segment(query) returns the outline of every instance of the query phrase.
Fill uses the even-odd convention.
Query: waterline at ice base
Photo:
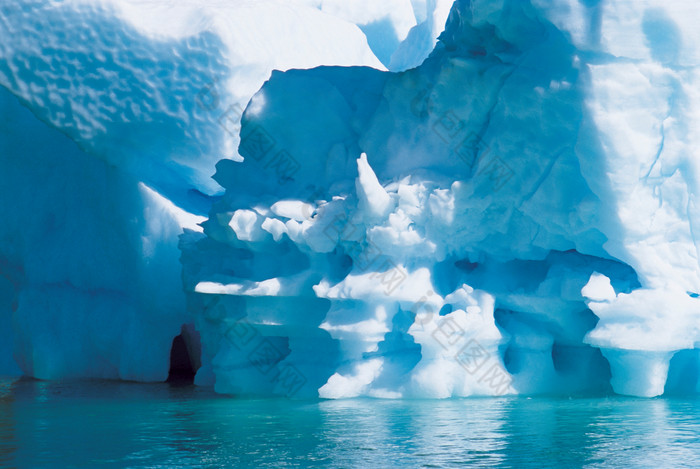
[[[194,383],[236,396],[312,398],[437,398],[514,395],[696,395],[700,390],[700,32],[700,3],[659,1],[495,0],[290,1],[214,2],[24,0],[0,6],[0,339],[0,374],[21,374],[42,379],[104,378],[150,382],[166,380],[178,361],[195,374]]]

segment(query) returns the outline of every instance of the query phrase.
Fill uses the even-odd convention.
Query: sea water
[[[692,398],[665,398],[645,399],[614,396],[590,398],[534,397],[475,398],[448,400],[393,400],[371,399],[336,400],[248,399],[217,395],[208,389],[167,384],[147,384],[101,381],[47,382],[27,379],[0,379],[0,467],[321,467],[346,468],[423,467],[700,467],[700,400]]]

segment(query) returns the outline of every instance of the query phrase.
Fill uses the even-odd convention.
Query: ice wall
[[[182,225],[195,229],[197,219],[188,216],[148,188],[114,167],[81,151],[76,144],[58,131],[43,124],[11,94],[2,88],[0,92],[0,173],[4,182],[0,185],[0,218],[4,221],[0,233],[0,270],[3,288],[0,315],[3,325],[3,347],[7,357],[14,356],[23,373],[39,378],[94,377],[148,381],[163,380],[167,377],[170,343],[188,317],[179,280],[177,246],[170,241],[182,231]]]
[[[170,343],[184,322],[192,321],[185,307],[177,245],[183,227],[195,230],[222,188],[211,179],[215,163],[222,158],[238,158],[240,117],[247,102],[274,69],[307,68],[323,64],[383,66],[367,44],[367,37],[356,24],[311,6],[271,1],[249,2],[87,1],[24,0],[0,3],[0,211],[3,221],[0,231],[0,374],[19,372],[41,378],[102,377],[152,381],[167,378]],[[394,14],[404,18],[412,4]]]
[[[220,161],[215,178],[227,192],[214,206],[202,234],[188,233],[182,241],[186,291],[211,364],[197,379],[229,393],[383,397],[608,392],[645,396],[697,390],[700,270],[698,266],[696,193],[697,183],[697,31],[690,18],[700,18],[696,7],[655,2],[608,2],[475,0],[456,2],[436,50],[420,67],[400,73],[330,67],[274,74],[245,109],[239,150],[245,162]]]
[[[698,120],[698,6],[657,1],[479,0],[455,2],[438,45],[434,46],[451,2],[442,0],[197,2],[117,0],[25,0],[0,4],[0,216],[0,373],[19,371],[42,378],[86,376],[144,380],[165,379],[170,343],[184,322],[194,322],[202,340],[202,367],[196,381],[233,394],[341,397],[438,397],[505,394],[614,392],[643,396],[697,391],[700,275],[697,244]],[[184,268],[184,296],[178,259]]]

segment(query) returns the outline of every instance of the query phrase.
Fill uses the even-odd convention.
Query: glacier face
[[[95,376],[145,380],[165,379],[169,343],[182,324],[193,321],[202,341],[202,366],[195,381],[230,394],[341,397],[442,397],[515,393],[617,393],[642,396],[698,391],[700,276],[698,263],[697,150],[698,7],[654,1],[479,0],[455,2],[436,48],[425,61],[450,1],[343,2],[329,1],[202,2],[192,5],[116,0],[73,2],[28,1],[0,8],[0,84],[16,95],[33,116],[7,92],[0,96],[8,119],[2,131],[4,198],[20,200],[18,208],[3,203],[0,256],[0,321],[13,324],[15,358],[25,373],[40,377]],[[43,136],[26,148],[22,132]]]

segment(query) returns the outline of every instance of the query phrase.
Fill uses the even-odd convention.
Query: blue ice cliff
[[[492,0],[357,2],[299,0],[172,5],[165,2],[28,0],[0,6],[0,293],[0,371],[44,378],[97,377],[155,381],[167,378],[171,340],[182,331],[200,366],[195,382],[235,395],[426,397],[549,393],[564,394],[615,393],[640,396],[698,392],[700,327],[700,230],[698,146],[700,7],[658,1]]]

